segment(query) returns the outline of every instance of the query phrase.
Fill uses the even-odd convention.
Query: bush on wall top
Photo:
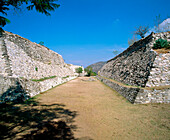
[[[154,44],[153,49],[159,49],[163,48],[170,49],[170,42],[166,41],[168,40],[161,39],[160,39],[156,40],[156,42]]]

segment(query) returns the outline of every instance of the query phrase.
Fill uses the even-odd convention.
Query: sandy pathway
[[[72,111],[76,111],[77,115],[75,118],[73,123],[76,127],[74,134],[76,138],[87,139],[103,140],[122,139],[148,139],[152,138],[165,139],[169,137],[169,129],[166,128],[170,126],[159,128],[161,127],[157,125],[165,125],[169,122],[168,118],[169,112],[168,114],[169,105],[133,105],[126,101],[123,97],[119,95],[111,89],[103,84],[99,81],[86,81],[90,78],[85,77],[81,78],[78,78],[67,83],[59,86],[53,89],[46,92],[39,97],[40,102],[44,104],[64,104],[66,108]],[[164,121],[160,121],[163,116]],[[156,122],[156,125],[153,123]]]

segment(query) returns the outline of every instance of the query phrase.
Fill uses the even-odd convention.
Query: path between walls
[[[125,99],[117,93],[97,80],[93,81],[89,81],[87,77],[80,77],[76,79],[52,89],[44,93],[37,98],[40,103],[49,105],[56,104],[63,104],[65,109],[68,109],[76,112],[76,116],[72,124],[75,137],[84,140],[91,140],[89,139],[99,140],[127,139],[168,139],[170,136],[168,128],[170,127],[168,121],[168,117],[170,113],[169,108],[169,104],[162,104],[134,105],[130,103]],[[166,125],[166,127],[159,127],[162,125]]]

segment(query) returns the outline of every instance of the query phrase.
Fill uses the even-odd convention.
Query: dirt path
[[[74,126],[74,134],[76,138],[86,139],[103,140],[126,139],[166,139],[170,138],[170,127],[169,118],[168,118],[170,114],[169,109],[169,105],[162,104],[162,105],[157,104],[143,105],[133,105],[128,102],[121,96],[111,89],[103,84],[99,81],[88,81],[87,76],[82,78],[78,78],[67,83],[59,86],[42,94],[38,99],[41,103],[49,105],[54,104],[61,104],[65,105],[64,108],[76,112],[76,115],[71,125]]]

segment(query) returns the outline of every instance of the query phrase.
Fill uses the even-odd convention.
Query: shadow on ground
[[[57,139],[61,140],[70,139],[74,139],[73,130],[76,130],[76,126],[72,125],[77,114],[77,112],[68,110],[68,109],[63,108],[66,106],[62,104],[53,104],[49,105],[41,104],[33,99],[21,104],[15,104],[11,103],[1,104],[0,107],[0,139],[26,139],[30,140],[45,139],[51,139],[49,140]]]

